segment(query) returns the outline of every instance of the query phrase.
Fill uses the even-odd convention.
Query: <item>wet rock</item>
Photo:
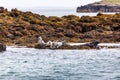
[[[0,43],[0,52],[6,51],[6,46],[5,45]]]
[[[50,49],[50,46],[48,45],[40,44],[36,44],[34,48],[39,49]]]
[[[84,45],[91,47],[89,48],[98,48],[98,44],[101,42],[97,41],[93,41]]]

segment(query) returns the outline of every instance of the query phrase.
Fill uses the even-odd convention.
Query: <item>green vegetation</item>
[[[120,5],[120,0],[103,0],[99,2],[95,2],[94,4],[99,4],[112,5]]]

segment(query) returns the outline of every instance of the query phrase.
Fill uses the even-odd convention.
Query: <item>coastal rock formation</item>
[[[0,11],[1,12],[0,15],[0,43],[3,43],[7,45],[14,45],[23,46],[34,47],[34,45],[38,43],[38,38],[40,35],[43,39],[45,43],[49,41],[47,40],[53,41],[57,41],[57,40],[61,41],[70,42],[81,42],[79,43],[86,42],[90,42],[94,40],[107,43],[112,42],[120,42],[120,13],[112,14],[104,14],[100,13],[95,16],[81,16],[81,17],[73,15],[69,15],[60,17],[54,16],[47,17],[43,15],[36,14],[31,12],[23,12],[19,10],[15,9],[13,9],[9,11],[6,10],[8,9],[1,8]]]
[[[120,12],[120,0],[101,0],[103,1],[93,3],[91,4],[85,5],[77,8],[77,12]]]

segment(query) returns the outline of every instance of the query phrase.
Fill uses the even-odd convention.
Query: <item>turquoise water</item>
[[[120,49],[110,49],[92,50],[40,50],[29,48],[14,48],[8,47],[6,52],[1,53],[0,56],[0,80],[120,80]]]

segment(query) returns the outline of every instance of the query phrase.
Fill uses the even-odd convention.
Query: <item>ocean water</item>
[[[70,15],[83,16],[94,16],[98,14],[99,13],[77,13],[75,9],[35,9],[30,11],[33,11],[31,12],[37,13],[41,15],[50,16],[56,16],[61,17],[66,15]]]
[[[39,15],[44,15],[49,17],[50,16],[56,16],[61,17],[66,15],[70,15],[83,16],[95,16],[99,13],[91,13],[93,12],[89,13],[78,13],[76,12],[76,8],[63,8],[65,7],[61,8],[63,7],[58,8],[52,7],[44,7],[46,8],[42,7],[44,8],[38,7],[34,8],[17,8],[24,11],[32,11],[34,13],[41,14]],[[113,13],[104,13],[107,14],[115,14]]]
[[[113,49],[109,49],[91,50],[51,50],[47,49],[45,50],[41,50],[30,48],[14,48],[8,47],[6,52],[0,53],[0,80],[120,80],[120,50],[119,48]]]

